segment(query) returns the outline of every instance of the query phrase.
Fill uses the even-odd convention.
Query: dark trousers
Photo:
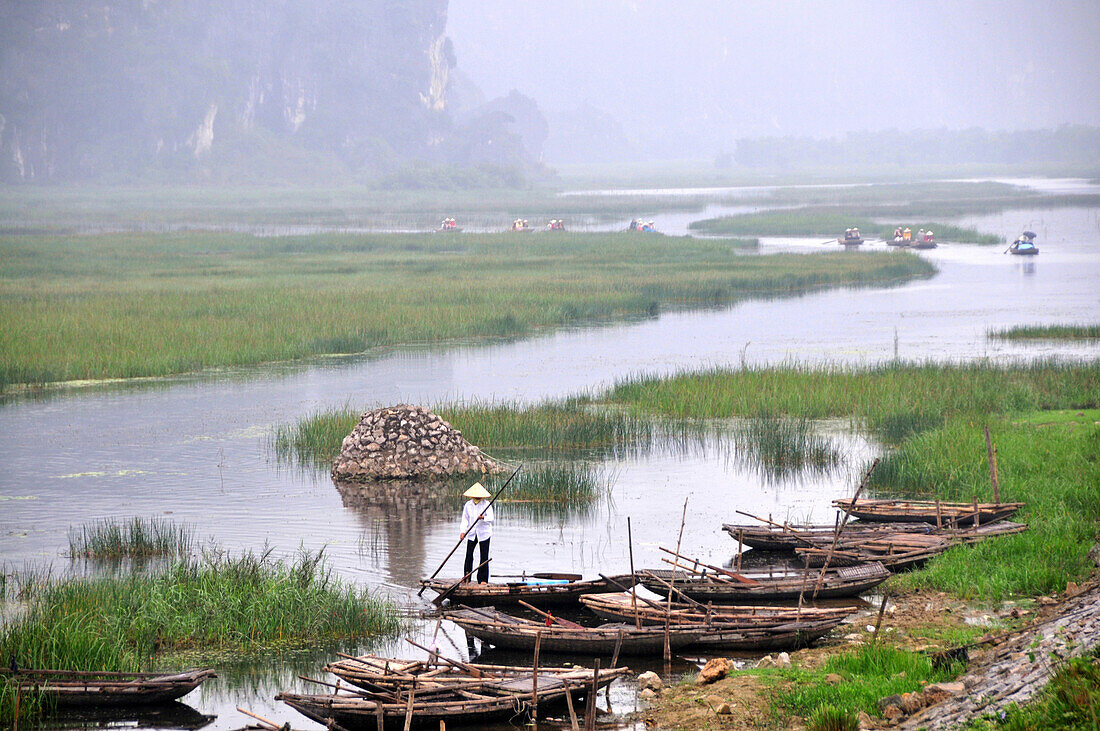
[[[488,582],[489,574],[489,568],[486,562],[489,554],[490,540],[489,538],[479,541],[475,538],[471,540],[467,540],[465,561],[464,564],[464,575],[469,574],[474,568],[473,558],[475,545],[480,544],[480,566],[478,569],[476,578],[477,582]]]

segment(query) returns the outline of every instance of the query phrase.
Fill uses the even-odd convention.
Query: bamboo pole
[[[600,659],[596,657],[593,670],[592,685],[588,697],[588,703],[586,709],[586,716],[585,727],[586,731],[595,731],[596,721],[596,708],[598,685],[598,681],[600,666]]]
[[[532,684],[533,702],[532,714],[535,725],[537,726],[538,720],[538,684],[539,658],[542,635],[541,630],[536,633],[533,657],[533,667]]]
[[[636,628],[641,629],[641,623],[637,608],[636,588],[637,584],[633,557],[631,523],[631,519],[628,515],[627,519],[628,535],[628,546],[632,583],[631,593],[632,601],[632,606],[634,610]]]
[[[741,572],[742,559],[743,551],[743,529],[738,528],[738,546],[737,565],[736,569],[737,573]]]
[[[623,638],[623,629],[619,627],[616,643],[613,654],[611,666],[611,669],[616,669],[619,655]]]
[[[565,698],[571,724],[571,731],[579,731],[579,726],[578,721],[574,707],[572,695],[571,691],[572,689],[567,680],[562,680],[565,693]]]
[[[523,466],[521,463],[508,479],[501,487],[475,520],[475,523],[480,520],[518,473]],[[428,578],[428,582],[435,577],[459,547],[465,539],[463,536],[456,544],[437,568]],[[425,583],[416,596],[421,596],[427,587]]]
[[[880,628],[889,595],[889,592],[884,592],[882,600],[878,614],[872,639],[872,643],[877,643]]]
[[[432,600],[432,602],[438,606],[455,591],[457,587],[466,582],[468,578],[492,560],[492,558],[488,558],[458,580],[458,581]]]
[[[994,499],[994,503],[1000,503],[1000,498],[996,457],[996,450],[992,442],[990,432],[988,426],[984,426],[984,433],[987,446],[987,452]]]
[[[816,599],[818,593],[822,585],[832,557],[832,555],[835,550],[841,534],[850,516],[850,512],[844,511],[846,513],[839,523],[835,531],[833,541],[830,547],[829,552],[826,556],[815,586],[812,598]],[[871,475],[879,462],[879,458],[875,458],[860,483],[851,501],[851,508],[855,509],[858,498],[863,489],[869,481]]]
[[[666,613],[666,618],[664,636],[664,658],[666,663],[669,663],[671,659],[670,642],[670,628],[671,616],[672,596],[670,592],[668,597]],[[682,514],[681,524],[677,543],[676,554],[678,557],[681,546],[683,532],[686,521],[686,511],[689,498],[685,498]],[[674,584],[676,576],[674,567],[672,579]]]
[[[268,719],[258,715],[240,707],[236,707],[236,710],[259,721],[264,724],[269,726],[274,729],[280,729],[282,726]]]
[[[410,731],[413,715],[415,690],[411,690],[409,694],[406,709],[404,725],[404,731]]]
[[[688,557],[672,551],[663,547],[657,547],[662,551],[674,556],[679,559],[694,561],[695,567],[690,570],[694,573],[699,573],[697,567],[702,566],[713,571],[730,577],[742,583],[752,586],[756,586],[760,583],[729,570],[702,562],[697,559],[692,559]]]

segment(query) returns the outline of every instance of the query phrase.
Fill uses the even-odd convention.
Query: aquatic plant
[[[1017,326],[1005,329],[991,329],[987,331],[988,337],[996,339],[1021,340],[1089,340],[1100,339],[1100,324],[1083,324],[1075,325],[1066,324],[1062,325],[1041,325]]]
[[[818,433],[813,422],[805,418],[792,418],[776,416],[764,412],[739,422],[734,428],[735,438],[740,453],[750,461],[761,466],[766,474],[777,477],[810,468],[824,469],[837,465],[840,461],[840,456],[830,440]]]
[[[899,283],[934,273],[934,267],[916,256],[822,255],[809,268],[801,255],[733,256],[730,244],[720,239],[646,237],[624,233],[539,236],[476,234],[449,237],[403,234],[330,234],[265,238],[236,234],[186,232],[150,234],[0,236],[0,361],[0,386],[74,379],[134,378],[339,353],[358,353],[380,346],[478,338],[523,336],[538,328],[651,316],[666,309],[726,305],[743,298],[799,293],[816,287]]]
[[[69,529],[69,556],[75,558],[108,559],[166,557],[184,557],[190,554],[195,544],[194,530],[190,527],[155,517],[149,518],[134,517],[126,522],[112,517]]]

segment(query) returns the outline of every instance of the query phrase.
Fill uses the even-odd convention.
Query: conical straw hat
[[[477,482],[464,492],[464,496],[471,498],[487,498],[491,496],[487,489],[479,482]]]

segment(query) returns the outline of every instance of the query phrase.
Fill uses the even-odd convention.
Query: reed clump
[[[127,521],[109,518],[69,529],[69,556],[73,558],[112,559],[182,558],[190,555],[196,544],[194,530],[189,526],[157,518],[135,517]]]
[[[268,551],[233,557],[209,551],[201,559],[181,560],[164,569],[106,576],[50,578],[26,596],[27,612],[0,629],[0,655],[14,657],[20,666],[57,669],[137,671],[148,668],[156,654],[185,650],[253,652],[268,648],[305,646],[342,639],[396,633],[402,627],[393,602],[341,581],[324,565],[323,552],[303,552],[293,559],[277,560]]]
[[[1100,324],[1063,324],[1061,325],[1037,325],[1017,326],[1005,329],[989,330],[987,336],[994,339],[1017,340],[1093,340],[1100,339]]]
[[[762,468],[766,474],[777,477],[807,469],[824,470],[838,465],[841,457],[830,440],[819,433],[811,420],[804,418],[791,418],[762,413],[741,421],[735,426],[734,435],[740,453]]]
[[[534,464],[521,470],[501,498],[501,503],[556,503],[574,505],[592,504],[598,497],[609,495],[614,476],[603,468],[582,462]]]
[[[0,386],[68,380],[160,376],[220,366],[238,366],[336,353],[358,353],[380,346],[477,338],[520,337],[540,328],[653,316],[664,309],[724,305],[745,297],[779,296],[824,286],[890,284],[933,275],[935,267],[915,256],[844,256],[840,251],[816,257],[809,268],[801,255],[734,256],[729,243],[719,240],[614,234],[506,235],[325,234],[263,238],[239,234],[188,232],[149,234],[0,236],[0,361]]]

